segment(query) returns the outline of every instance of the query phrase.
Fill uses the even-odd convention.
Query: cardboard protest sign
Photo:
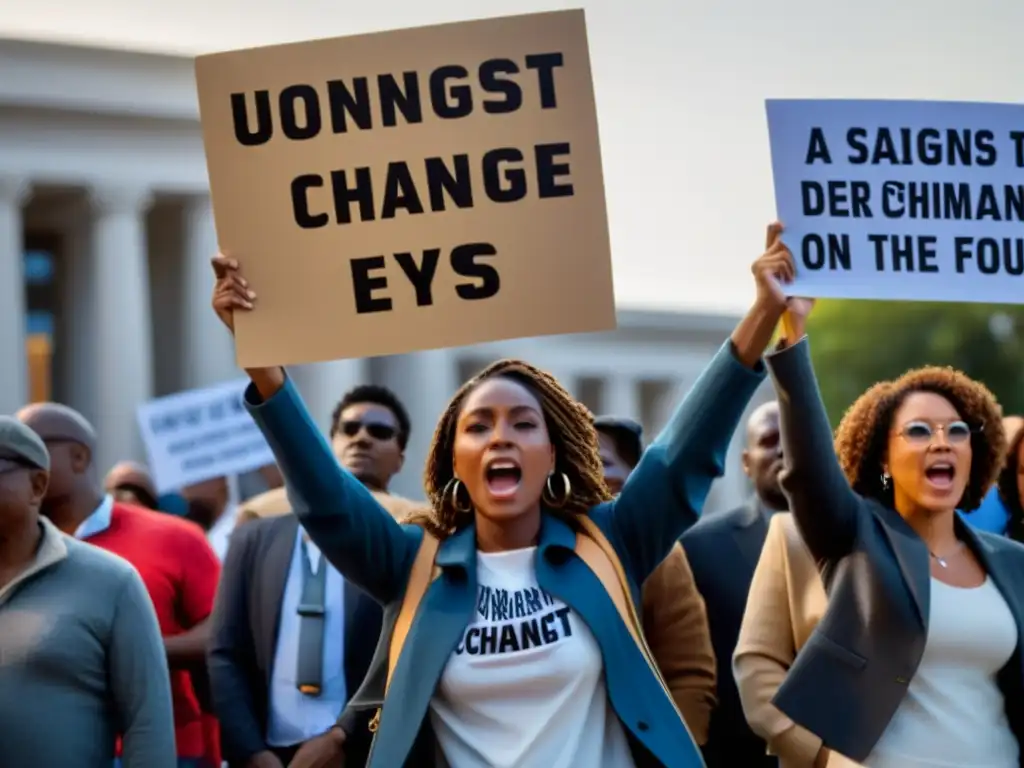
[[[767,109],[778,216],[787,228],[784,237],[796,260],[798,277],[789,289],[792,295],[838,298],[1024,303],[1024,105],[938,102],[768,100]]]
[[[216,225],[222,250],[238,258],[258,300],[256,309],[237,318],[238,364],[244,367],[388,354],[524,336],[604,330],[615,328],[610,252],[593,88],[583,11],[566,11],[445,25],[215,54],[196,59],[196,75]]]
[[[203,389],[190,390],[150,401],[138,407],[137,418],[147,453],[149,466],[159,493],[165,493],[215,477],[240,474],[274,463],[275,459],[263,436],[243,405],[243,396],[248,380],[239,380]]]

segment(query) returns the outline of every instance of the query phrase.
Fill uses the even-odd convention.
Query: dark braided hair
[[[454,444],[457,422],[465,399],[474,389],[487,380],[503,378],[521,385],[537,399],[541,407],[556,459],[554,474],[558,480],[552,485],[561,487],[561,472],[569,478],[571,493],[565,504],[548,511],[570,521],[574,516],[588,513],[593,506],[613,498],[605,482],[592,415],[586,407],[573,398],[553,376],[523,361],[507,359],[493,363],[463,385],[453,397],[437,425],[425,465],[424,484],[431,508],[429,512],[414,513],[406,522],[421,525],[438,538],[445,538],[472,521],[473,513],[456,511],[452,494]]]
[[[998,494],[1009,514],[1006,533],[1009,538],[1019,542],[1024,542],[1024,508],[1020,495],[1018,483],[1018,470],[1021,450],[1024,445],[1024,429],[1019,429],[1010,445],[1004,465],[998,479]]]
[[[890,507],[894,505],[893,487],[886,488],[882,481],[882,468],[895,413],[908,395],[917,392],[930,392],[945,398],[972,429],[971,441],[972,457],[970,476],[958,508],[964,511],[976,509],[996,478],[1002,466],[1006,450],[1006,438],[1001,419],[1001,409],[992,393],[981,383],[950,367],[926,367],[909,371],[893,381],[878,382],[862,394],[849,408],[843,417],[835,435],[835,450],[842,469],[851,487],[860,495],[874,499]]]

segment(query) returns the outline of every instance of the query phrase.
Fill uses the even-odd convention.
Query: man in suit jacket
[[[799,652],[819,622],[827,606],[827,598],[818,568],[790,513],[778,513],[771,518],[767,536],[752,582],[733,662],[734,677],[748,722],[754,731],[767,741],[770,751],[779,757],[780,768],[824,768],[828,759],[828,750],[822,748],[822,739],[796,724],[773,704],[772,700]]]
[[[747,423],[747,444],[743,456],[743,469],[753,482],[755,494],[747,503],[733,510],[707,515],[685,533],[681,541],[706,606],[717,667],[718,707],[712,715],[704,756],[709,768],[766,768],[778,765],[777,759],[767,755],[767,744],[751,730],[746,720],[732,673],[731,662],[736,645],[753,575],[767,532],[769,519],[774,512],[785,509],[786,501],[777,479],[783,466],[777,402],[762,404],[753,412]]]
[[[282,498],[275,497],[274,515],[247,521],[235,531],[225,563],[213,618],[213,633],[208,660],[215,708],[220,719],[224,754],[233,768],[273,768],[333,764],[344,754],[347,768],[364,764],[369,746],[368,713],[335,722],[350,696],[359,688],[374,653],[383,617],[379,605],[342,578],[306,537],[293,513],[280,514]],[[345,395],[335,412],[331,432],[332,446],[340,462],[364,482],[378,498],[386,501],[388,481],[400,469],[410,427],[408,415],[395,395],[382,387],[360,386]]]

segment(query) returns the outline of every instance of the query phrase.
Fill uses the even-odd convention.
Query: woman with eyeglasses
[[[999,471],[1007,447],[999,407],[987,387],[950,368],[925,367],[871,387],[846,412],[833,439],[812,368],[803,324],[812,302],[794,298],[783,322],[784,339],[766,361],[778,391],[786,468],[780,478],[801,533],[823,574],[830,605],[772,701],[782,712],[824,740],[818,764],[834,768],[1020,768],[1024,720],[1024,676],[1019,648],[1024,629],[1024,547],[1008,539],[970,528],[955,511],[975,509]]]

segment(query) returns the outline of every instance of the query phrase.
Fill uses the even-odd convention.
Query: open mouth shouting
[[[941,492],[947,492],[952,491],[956,477],[956,467],[952,462],[945,460],[939,460],[927,467],[925,471],[925,475],[930,486],[934,489]]]
[[[516,461],[508,458],[497,458],[488,462],[485,468],[485,476],[488,492],[496,500],[508,500],[514,498],[520,486],[522,478],[522,469]]]

